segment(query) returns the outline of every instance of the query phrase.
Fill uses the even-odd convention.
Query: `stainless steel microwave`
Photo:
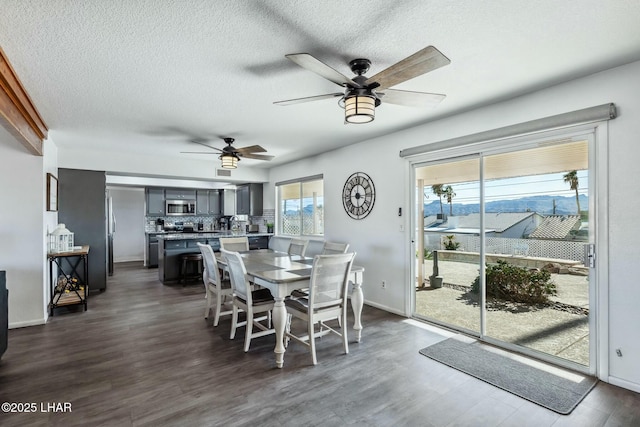
[[[177,216],[196,215],[196,200],[166,200],[166,209],[165,211],[167,216]]]

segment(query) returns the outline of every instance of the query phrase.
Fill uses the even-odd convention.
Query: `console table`
[[[83,304],[85,312],[87,310],[88,280],[88,261],[89,245],[85,245],[68,252],[48,253],[51,298],[49,306],[50,312],[50,316],[53,316],[55,307]],[[57,267],[58,273],[54,278],[54,263]]]

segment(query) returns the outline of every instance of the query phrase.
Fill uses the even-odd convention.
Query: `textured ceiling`
[[[640,0],[558,0],[451,1],[421,0],[394,2],[387,0],[270,1],[150,0],[2,0],[0,12],[0,43],[50,129],[50,135],[60,148],[87,147],[165,154],[177,160],[194,157],[179,152],[197,149],[189,140],[195,137],[213,140],[214,145],[223,146],[217,136],[234,136],[238,146],[260,144],[277,157],[273,162],[243,161],[242,167],[268,167],[343,146],[640,59]],[[343,111],[334,99],[283,107],[272,105],[276,101],[341,91],[339,87],[285,59],[284,54],[308,52],[350,77],[347,61],[360,56],[372,60],[370,76],[428,45],[434,45],[452,61],[450,65],[403,83],[395,88],[447,94],[447,98],[437,107],[424,109],[384,104],[377,108],[375,122],[362,125],[343,125]]]

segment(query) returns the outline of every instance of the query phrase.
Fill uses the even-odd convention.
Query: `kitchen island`
[[[220,250],[219,238],[232,237],[248,236],[250,249],[264,249],[268,248],[269,240],[273,233],[247,233],[227,231],[216,231],[212,232],[192,233],[169,233],[157,235],[158,245],[158,264],[159,280],[164,284],[178,283],[180,273],[181,255],[191,253],[200,253],[197,243],[208,244],[216,251]]]

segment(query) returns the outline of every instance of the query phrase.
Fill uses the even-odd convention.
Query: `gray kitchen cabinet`
[[[147,215],[165,215],[165,193],[164,189],[160,188],[152,188],[148,187],[145,189],[146,203],[146,211]]]
[[[146,266],[149,268],[158,267],[158,242],[157,233],[147,233],[147,259]]]
[[[209,195],[210,191],[206,190],[196,190],[196,215],[207,215],[210,213],[209,202]]]
[[[210,190],[208,193],[208,207],[210,215],[223,215],[222,208],[221,197],[220,190]]]
[[[237,186],[236,193],[237,205],[237,209],[236,213],[239,215],[262,216],[263,212],[263,187],[261,183],[251,183]]]
[[[226,189],[221,191],[222,195],[221,202],[222,200],[222,214],[225,216],[231,216],[236,215],[236,194],[235,190]]]
[[[190,189],[170,188],[165,189],[165,198],[168,200],[196,200],[196,190]]]

